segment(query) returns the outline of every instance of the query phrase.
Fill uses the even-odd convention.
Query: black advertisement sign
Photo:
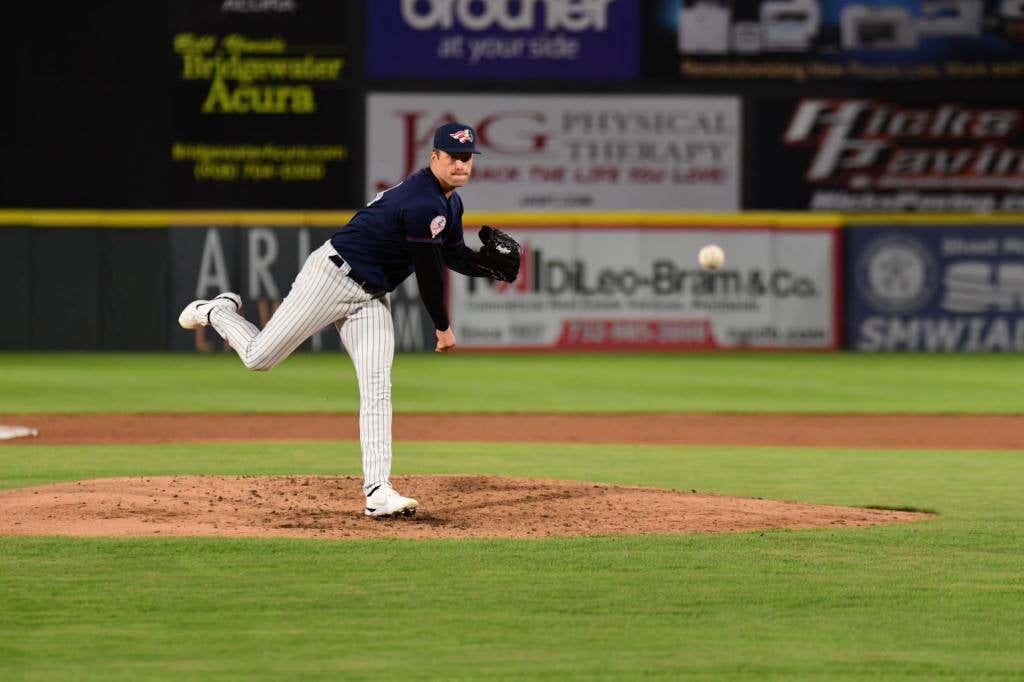
[[[191,300],[211,298],[224,291],[234,291],[243,298],[243,315],[262,329],[289,292],[292,283],[310,253],[324,243],[338,228],[243,227],[211,226],[206,228],[173,227],[168,230],[172,267],[167,315],[174,320],[167,343],[169,349],[209,352],[225,349],[224,343],[214,330],[207,327],[191,331],[182,330],[176,323],[178,314]],[[433,325],[420,299],[414,276],[410,277],[390,295],[398,351],[432,350],[435,338]],[[305,350],[337,350],[341,347],[337,331],[330,324],[301,346]]]
[[[361,192],[351,184],[351,132],[362,128],[357,117],[353,117],[355,99],[346,87],[350,79],[349,31],[351,3],[301,2],[223,2],[219,0],[194,0],[169,4],[169,50],[171,57],[171,138],[168,151],[174,204],[181,207],[256,208],[338,208],[360,203]]]
[[[1024,2],[999,0],[748,0],[659,0],[649,17],[649,43],[658,54],[654,61],[654,71],[686,79],[806,81],[868,81],[970,79],[1018,79],[1024,76]]]
[[[748,182],[748,208],[864,212],[963,212],[1022,211],[1024,203],[1024,106],[1009,102],[963,102],[952,99],[913,103],[878,99],[847,99],[810,98],[793,101],[758,103],[753,110]]]

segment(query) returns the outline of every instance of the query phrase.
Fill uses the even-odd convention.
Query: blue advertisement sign
[[[659,0],[649,17],[650,50],[661,54],[652,60],[664,75],[672,73],[687,79],[710,79],[859,80],[1020,79],[1024,72],[1024,2],[1013,0]]]
[[[639,2],[633,0],[378,0],[367,4],[367,75],[372,78],[400,78],[463,79],[467,78],[548,79],[576,78],[627,79],[638,75]]]
[[[948,226],[922,227],[916,226],[854,227],[847,230],[847,294],[846,317],[848,346],[857,351],[981,352],[1024,352],[1024,231],[1018,226]]]

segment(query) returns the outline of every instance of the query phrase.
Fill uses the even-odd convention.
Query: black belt
[[[355,282],[366,292],[372,294],[376,294],[383,293],[385,290],[371,283],[354,271],[351,266],[347,276]],[[329,256],[329,260],[340,269],[346,262],[337,254]]]

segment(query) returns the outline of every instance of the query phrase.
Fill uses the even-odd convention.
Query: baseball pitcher
[[[360,430],[366,515],[375,517],[414,513],[419,503],[394,491],[389,482],[392,460],[392,427],[391,372],[394,354],[394,331],[388,294],[414,272],[422,300],[436,328],[436,352],[448,352],[456,347],[456,338],[445,305],[443,266],[465,275],[511,282],[518,276],[520,254],[518,242],[500,230],[485,225],[479,232],[483,246],[478,252],[465,246],[462,227],[463,203],[456,190],[470,181],[476,151],[476,132],[468,125],[452,122],[436,129],[428,165],[377,196],[329,240],[310,254],[284,300],[262,331],[239,314],[242,300],[235,292],[224,292],[210,300],[194,300],[180,313],[179,324],[187,330],[209,325],[231,344],[246,367],[256,371],[270,370],[321,328],[333,323],[355,367],[360,394]]]

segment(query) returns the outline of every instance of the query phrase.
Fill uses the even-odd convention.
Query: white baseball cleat
[[[394,490],[389,483],[382,483],[373,489],[366,498],[366,504],[364,512],[365,516],[378,517],[390,516],[398,514],[409,516],[415,513],[419,503],[414,499],[405,497]]]
[[[195,300],[185,307],[179,316],[179,324],[183,329],[192,330],[209,325],[209,312],[216,307],[233,307],[235,312],[241,312],[241,297],[233,292],[225,292],[210,300]]]

